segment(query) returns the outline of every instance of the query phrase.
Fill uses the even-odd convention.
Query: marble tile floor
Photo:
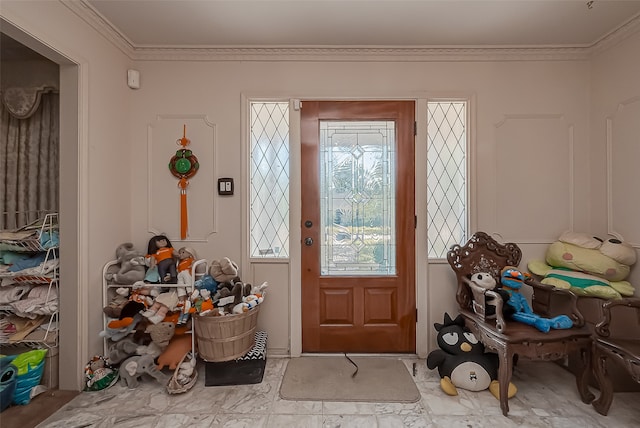
[[[120,383],[104,391],[82,393],[40,424],[38,428],[70,427],[173,428],[189,427],[268,428],[385,428],[460,427],[469,428],[496,427],[617,427],[640,427],[640,392],[616,393],[608,416],[599,415],[591,405],[582,403],[577,392],[573,375],[558,365],[547,362],[520,361],[514,371],[513,382],[519,388],[516,396],[511,399],[509,417],[502,416],[498,402],[488,391],[474,392],[459,390],[459,396],[449,397],[440,389],[438,370],[428,370],[424,359],[402,358],[411,373],[413,362],[417,363],[417,371],[414,379],[422,396],[418,402],[409,404],[389,403],[286,401],[279,398],[279,387],[288,359],[284,358],[269,358],[267,362],[264,378],[260,384],[248,385],[205,387],[204,382],[204,364],[200,362],[197,384],[185,394],[170,395],[150,378],[145,380],[135,389],[128,389]]]

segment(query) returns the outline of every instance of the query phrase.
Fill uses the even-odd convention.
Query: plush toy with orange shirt
[[[168,237],[164,235],[156,235],[149,240],[148,246],[147,257],[149,260],[149,268],[152,269],[157,266],[159,276],[160,276],[160,283],[177,283],[177,271],[176,262],[174,258],[174,249]]]

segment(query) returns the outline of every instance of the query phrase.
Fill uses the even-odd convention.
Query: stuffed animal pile
[[[530,274],[522,271],[513,266],[506,266],[501,270],[500,275],[499,282],[490,274],[485,272],[481,272],[473,274],[470,279],[473,283],[486,290],[490,290],[496,292],[503,301],[502,308],[502,314],[505,319],[511,319],[534,327],[541,331],[546,333],[553,329],[567,329],[573,327],[573,321],[566,315],[560,315],[553,318],[546,318],[534,313],[530,306],[526,297],[521,293],[521,289],[526,280],[531,278]],[[485,303],[485,313],[495,313],[495,304],[488,299]]]
[[[150,378],[166,387],[169,393],[184,392],[194,385],[196,359],[192,353],[191,318],[193,314],[218,316],[240,314],[252,309],[263,302],[267,282],[256,287],[242,282],[238,274],[238,265],[226,257],[212,262],[208,273],[196,281],[191,276],[191,268],[197,256],[193,249],[184,247],[174,252],[170,242],[163,234],[150,239],[148,255],[144,255],[135,249],[131,243],[124,243],[116,249],[117,264],[108,268],[105,278],[110,287],[112,298],[102,310],[109,319],[100,336],[106,338],[108,345],[107,356],[97,356],[94,363],[101,362],[129,388],[136,388],[141,378]],[[173,377],[162,372],[165,368],[174,371]],[[103,381],[96,386],[103,388],[107,382]],[[97,376],[92,376],[92,391]],[[194,292],[186,292],[193,287]]]
[[[569,289],[579,296],[588,296],[606,299],[618,299],[623,296],[628,297],[635,295],[635,289],[626,279],[629,275],[631,267],[636,261],[636,250],[630,245],[616,238],[605,240],[584,233],[570,232],[565,232],[553,243],[548,248],[546,254],[546,262],[535,260],[528,263],[528,268],[533,274],[543,277],[542,283],[552,285],[559,288]]]
[[[265,282],[259,286],[255,287],[248,283],[243,283],[238,275],[238,265],[227,257],[212,261],[208,274],[195,282],[195,289],[191,297],[193,312],[202,315],[220,316],[225,315],[241,314],[255,307],[264,301],[264,294],[268,284]]]

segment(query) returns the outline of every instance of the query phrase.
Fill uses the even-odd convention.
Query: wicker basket
[[[260,305],[242,314],[222,316],[196,316],[194,325],[199,355],[204,361],[213,362],[229,361],[244,356],[255,344],[255,333]]]
[[[188,382],[182,384],[178,381],[178,377],[182,363],[187,359],[192,359],[192,352],[187,352],[182,358],[180,362],[177,366],[169,382],[166,387],[169,394],[177,394],[186,392],[194,386],[196,382],[198,375],[197,369],[194,369],[189,378]]]

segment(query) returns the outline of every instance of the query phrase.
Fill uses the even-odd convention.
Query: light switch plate
[[[218,194],[221,195],[233,195],[234,193],[234,185],[233,178],[219,178],[218,181]]]
[[[130,69],[128,70],[127,71],[127,82],[128,86],[132,89],[139,89],[140,87],[140,73],[138,70]]]

